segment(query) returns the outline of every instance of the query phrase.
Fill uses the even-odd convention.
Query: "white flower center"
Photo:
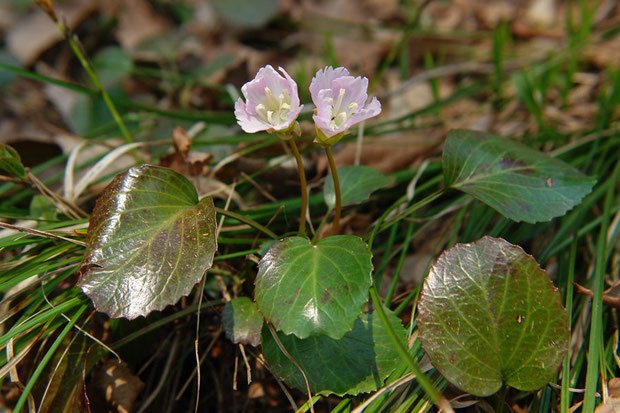
[[[265,87],[265,98],[262,104],[255,105],[255,110],[259,118],[264,122],[274,126],[277,126],[288,122],[288,115],[291,110],[289,93],[287,89],[282,90],[278,97],[276,98],[268,87]]]
[[[345,110],[341,110],[342,103],[346,90],[341,88],[339,91],[338,97],[336,101],[332,98],[329,99],[329,102],[332,107],[332,114],[330,120],[329,127],[332,129],[337,129],[343,126],[351,117],[357,110],[358,106],[355,102],[349,104]]]

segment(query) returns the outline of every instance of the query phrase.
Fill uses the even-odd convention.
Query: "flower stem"
[[[334,185],[335,197],[334,219],[332,226],[331,235],[338,235],[340,228],[341,204],[341,193],[339,180],[335,163],[331,150],[330,146],[325,146],[324,148],[328,159]]]
[[[123,121],[105,88],[102,85],[91,64],[83,52],[77,40],[71,34],[69,30],[62,21],[56,21],[58,27],[62,34],[65,38],[77,58],[87,73],[92,82],[104,101],[107,107],[118,127],[123,137],[127,143],[134,142]]]
[[[299,151],[294,139],[288,139],[289,144],[294,155],[297,163],[299,177],[300,181],[301,189],[301,206],[299,228],[298,232],[303,235],[305,232],[306,216],[308,205],[308,198],[307,183],[302,159]]]

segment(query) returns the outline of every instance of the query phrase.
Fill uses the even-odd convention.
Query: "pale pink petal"
[[[313,115],[313,119],[315,123],[316,127],[318,127],[328,138],[338,133],[339,132],[335,131],[329,126],[330,120],[328,119],[323,118],[316,115]]]
[[[313,78],[310,85],[310,90],[313,101],[317,100],[319,92],[324,89],[332,89],[332,82],[336,79],[341,77],[348,76],[349,73],[347,69],[343,67],[334,68],[330,66],[323,69],[319,70]]]
[[[313,99],[316,107],[316,113],[320,118],[325,119],[328,123],[332,113],[332,107],[329,102],[332,98],[333,92],[331,89],[322,89],[319,93],[316,99]]]
[[[242,93],[246,99],[246,102],[248,106],[247,113],[255,114],[254,108],[259,104],[263,102],[265,94],[265,88],[267,84],[264,78],[257,78],[249,82],[242,86]]]
[[[352,126],[362,121],[373,117],[378,115],[381,111],[381,104],[375,96],[370,103],[366,105],[360,110],[351,116],[347,123],[347,124],[351,125],[347,127],[347,128]]]
[[[235,115],[239,124],[245,132],[252,133],[264,130],[271,130],[281,131],[289,129],[293,125],[303,106],[299,104],[299,99],[297,85],[283,68],[279,68],[281,74],[268,64],[259,70],[255,78],[243,85],[241,89],[245,102],[240,98],[235,104]],[[258,105],[262,105],[261,110],[269,111],[269,121],[264,113],[259,118],[257,111]]]
[[[368,79],[364,77],[357,77],[349,76],[347,70],[343,68],[334,69],[327,66],[324,70],[319,70],[313,79],[310,88],[312,99],[316,107],[316,111],[313,117],[317,128],[328,138],[340,134],[361,121],[377,115],[381,112],[381,106],[376,96],[369,104],[365,104],[367,100]]]
[[[266,130],[271,127],[261,121],[256,117],[248,113],[246,105],[240,97],[235,103],[235,115],[237,119],[237,122],[243,130],[247,133],[254,133]]]
[[[333,83],[335,94],[342,88],[346,91],[342,101],[342,107],[348,107],[349,104],[354,103],[360,108],[364,106],[368,96],[367,97],[368,80],[367,78],[346,76],[335,80]]]
[[[295,81],[289,75],[284,68],[280,67],[279,66],[279,70],[283,73],[288,84],[288,89],[290,93],[291,99],[291,104],[290,102],[292,108],[299,108],[299,112],[303,106],[303,105],[300,106],[298,91],[298,87]]]

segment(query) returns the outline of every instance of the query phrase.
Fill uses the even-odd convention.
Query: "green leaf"
[[[258,311],[256,304],[246,297],[237,297],[226,303],[222,316],[222,322],[226,336],[230,340],[234,343],[249,344],[253,346],[258,346],[260,342],[261,332],[263,325],[263,317]]]
[[[384,381],[400,362],[398,354],[392,345],[387,332],[377,314],[362,314],[356,321],[353,330],[338,340],[323,336],[313,336],[302,340],[294,336],[277,333],[279,340],[292,358],[298,363],[306,375],[312,392],[317,393],[342,395],[373,391],[382,386]],[[302,391],[306,390],[305,382],[300,371],[286,356],[281,350],[269,330],[265,326],[262,337],[263,353],[270,367],[275,374],[290,385]],[[387,311],[390,323],[405,345],[406,333],[397,317]]]
[[[100,197],[90,218],[89,228],[86,239],[87,247],[80,269],[80,285],[85,294],[93,301],[97,310],[105,312],[111,317],[136,318],[175,303],[183,296],[187,295],[211,265],[217,247],[215,235],[216,229],[214,204],[210,197],[199,201],[195,189],[184,176],[169,169],[143,164],[115,177]]]
[[[218,14],[230,23],[248,28],[261,26],[265,24],[278,13],[279,5],[279,0],[213,0],[213,5]]]
[[[446,186],[463,191],[492,207],[509,219],[531,223],[548,220],[562,215],[580,202],[582,198],[590,192],[596,180],[585,175],[568,164],[516,142],[481,132],[462,130],[456,130],[449,133],[443,152],[443,167]]]
[[[16,150],[10,146],[3,143],[0,146],[0,169],[8,173],[12,176],[19,179],[25,179],[27,175],[26,169],[25,168],[21,161],[21,158]]]
[[[255,300],[266,319],[286,334],[293,334],[302,339],[312,335],[326,335],[335,339],[340,338],[353,328],[355,322],[368,298],[368,290],[371,284],[372,256],[367,246],[360,237],[349,235],[327,237],[314,244],[302,237],[291,237],[282,240],[273,245],[259,263],[259,269],[255,284]]]
[[[32,197],[30,204],[29,212],[31,217],[37,219],[41,219],[50,221],[57,219],[57,210],[55,206],[51,203],[49,199],[42,195],[38,194]]]
[[[485,237],[474,243],[457,245],[446,251],[432,267],[424,283],[418,307],[419,314],[417,321],[421,343],[436,368],[451,382],[466,392],[480,396],[487,396],[497,391],[504,382],[517,389],[527,391],[539,389],[552,379],[567,349],[569,336],[567,313],[562,306],[559,293],[536,261],[519,247],[500,239]]]
[[[394,180],[390,177],[386,177],[377,169],[367,166],[343,166],[338,169],[338,177],[340,182],[342,206],[354,205],[367,200],[372,192],[392,184]],[[324,198],[328,208],[333,209],[335,205],[335,194],[332,176],[330,174],[326,179],[324,187]]]
[[[128,53],[119,47],[113,46],[105,48],[96,54],[93,60],[93,65],[98,78],[104,88],[120,84],[124,79],[130,75],[133,65],[131,58]]]

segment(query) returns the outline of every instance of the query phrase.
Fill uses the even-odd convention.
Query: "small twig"
[[[37,230],[24,227],[21,227],[2,222],[0,222],[0,227],[37,236],[61,240],[85,247],[87,243],[77,240],[76,240],[47,232]]]
[[[282,211],[284,210],[284,205],[280,205],[274,214],[269,220],[264,227],[268,228]],[[252,249],[256,248],[256,243],[259,238],[260,234],[256,234],[256,236],[253,243],[252,244]]]
[[[279,348],[293,365],[298,368],[302,375],[304,379],[308,395],[310,402],[312,399],[312,395],[307,377],[304,371],[301,367],[285,348],[277,335],[277,333],[271,324],[268,323],[266,324],[269,329],[272,336],[276,342]],[[313,404],[310,404],[310,409],[312,413],[316,413],[314,411]],[[299,407],[295,406],[295,410],[297,411]]]
[[[252,379],[251,368],[245,352],[245,348],[243,344],[239,344],[240,351],[242,355],[246,368],[246,372],[247,384],[249,385],[252,381]]]
[[[95,337],[76,324],[74,324],[73,328],[75,328],[83,334],[91,339],[108,351],[114,355],[117,359],[120,364],[122,360],[119,355],[115,351],[100,340]],[[52,308],[56,307],[50,302],[45,293],[44,287],[44,283],[41,283],[41,292],[45,301]],[[84,326],[96,312],[94,310],[86,319],[83,324]],[[69,322],[71,322],[70,318],[62,312],[59,314]]]
[[[283,383],[281,379],[273,371],[270,367],[266,362],[262,354],[256,354],[255,352],[253,355],[251,350],[249,350],[254,357],[257,362],[271,373],[282,391],[289,402],[293,411],[297,411],[299,409],[295,402],[295,401],[289,391]]]
[[[2,175],[0,175],[0,182],[9,182],[17,184],[22,184],[26,185],[27,183],[25,180],[14,178]]]
[[[75,219],[80,219],[84,217],[88,217],[88,214],[77,206],[73,204],[61,197],[51,190],[41,181],[32,173],[28,172],[28,179],[35,188],[40,191],[42,195],[56,203],[59,208],[65,213]]]
[[[620,297],[615,297],[604,294],[602,298],[604,304],[617,309],[620,309]],[[575,282],[571,283],[575,286],[577,293],[591,297],[594,295],[592,290],[586,288]]]
[[[245,179],[257,189],[263,196],[269,200],[274,203],[278,203],[279,201],[252,178],[252,177],[245,172],[244,171],[240,171],[240,173],[243,177]]]
[[[215,334],[207,347],[204,351],[202,356],[200,357],[198,365],[201,365],[206,357],[210,352],[213,346],[214,346],[222,332],[222,329],[219,329]],[[192,381],[198,370],[198,367],[196,367],[187,379],[181,389],[178,393],[175,398],[176,401],[180,400],[180,399],[187,388]]]
[[[180,341],[180,335],[176,335],[173,341],[169,354],[168,358],[165,365],[159,382],[156,387],[151,393],[147,399],[136,413],[141,413],[145,411],[152,402],[157,398],[167,379],[178,349]]]

